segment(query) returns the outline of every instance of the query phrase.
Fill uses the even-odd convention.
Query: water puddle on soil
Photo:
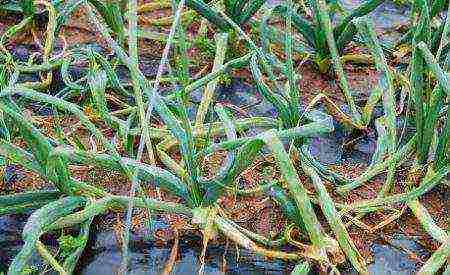
[[[269,261],[246,250],[231,248],[227,250],[222,246],[208,246],[204,273],[209,274],[289,274],[293,268],[293,264],[280,261]],[[412,258],[410,253],[421,255],[428,254],[418,243],[401,235],[397,235],[390,244],[375,243],[372,247],[374,258],[374,262],[368,266],[370,273],[375,275],[396,274],[413,274],[417,269],[417,261]],[[169,258],[171,248],[159,248],[150,243],[142,243],[138,246],[132,246],[132,258],[130,274],[160,274]],[[115,243],[109,246],[101,247],[91,250],[93,254],[91,258],[84,262],[84,266],[81,270],[81,274],[112,274],[118,270],[121,259],[121,252]],[[201,240],[181,241],[177,262],[173,268],[173,274],[197,274],[200,263],[199,259],[201,252]],[[342,274],[358,274],[353,270],[342,270]],[[310,274],[317,274],[311,270]]]
[[[282,261],[270,261],[241,249],[237,253],[237,250],[230,247],[227,251],[224,246],[210,245],[206,254],[204,272],[206,274],[223,274],[223,270],[227,274],[288,274],[292,268],[289,264]],[[97,235],[93,246],[87,251],[90,256],[82,260],[81,274],[113,274],[119,269],[122,258],[120,248],[115,241],[115,234],[112,232],[103,232]],[[130,274],[162,274],[171,252],[172,247],[158,247],[152,242],[140,240],[136,240],[131,243],[130,247],[131,251]],[[197,274],[200,265],[201,245],[201,238],[195,239],[186,239],[180,240],[177,260],[173,268],[172,274]]]
[[[418,260],[414,259],[415,257],[428,258],[429,254],[421,245],[412,239],[406,237],[406,236],[398,234],[391,239],[389,244],[385,243],[375,243],[371,246],[373,254],[373,262],[368,267],[370,274],[377,275],[399,274],[404,275],[414,274],[418,268]],[[342,271],[342,274],[349,275],[358,274],[355,270],[347,271]]]
[[[4,215],[0,217],[0,274],[7,271],[9,265],[15,256],[20,250],[23,244],[21,237],[22,231],[28,217],[27,215]],[[34,252],[30,260],[30,266],[34,266],[37,267],[37,270],[42,270],[43,263],[40,257]],[[48,242],[44,240],[44,244],[48,244]]]
[[[224,246],[211,244],[208,248],[206,255],[204,274],[289,274],[294,267],[292,263],[268,260],[243,249],[237,250],[232,244],[228,249]],[[417,268],[417,262],[411,254],[428,257],[427,253],[421,245],[403,235],[397,235],[388,243],[374,243],[372,249],[374,256],[374,262],[368,266],[371,274],[413,274]],[[92,232],[91,237],[85,252],[79,263],[77,274],[115,274],[120,267],[121,259],[121,250],[113,231],[104,230],[96,233]],[[134,235],[130,245],[131,255],[130,274],[161,274],[169,258],[172,249],[171,245],[162,247],[156,246],[155,242],[146,240],[143,236]],[[21,237],[21,231],[27,219],[27,215],[5,215],[0,217],[0,273],[6,271],[9,264],[20,249],[22,244]],[[201,240],[198,236],[189,239],[185,238],[180,241],[177,261],[173,267],[173,274],[197,274],[200,263],[199,259],[201,254]],[[38,270],[45,270],[39,256],[34,255],[30,264],[38,267]],[[43,242],[54,247],[54,240],[48,239]],[[342,274],[358,274],[351,270],[342,270]]]

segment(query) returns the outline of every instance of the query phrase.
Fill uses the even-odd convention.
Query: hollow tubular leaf
[[[364,258],[361,255],[354,244],[337,210],[332,199],[328,193],[326,188],[315,169],[309,166],[303,161],[302,164],[303,169],[312,180],[313,185],[317,192],[318,196],[318,200],[322,210],[327,220],[335,234],[337,241],[349,260],[358,272],[360,274],[369,274]]]
[[[322,261],[327,262],[327,257],[325,251],[326,242],[324,233],[310,202],[307,191],[301,183],[297,173],[281,141],[276,135],[275,131],[272,130],[265,133],[262,138],[266,144],[273,153],[281,171],[283,179],[287,182],[291,195],[293,196],[300,213],[302,220],[298,222],[303,222],[313,245],[318,249]]]
[[[0,196],[0,215],[8,214],[13,213],[24,213],[32,209],[38,208],[43,206],[46,204],[56,200],[61,196],[61,193],[57,191],[33,191],[35,192],[30,192],[14,194],[10,195]]]
[[[66,197],[50,203],[34,212],[29,218],[23,230],[22,237],[25,243],[19,253],[18,253],[9,267],[8,274],[20,274],[28,263],[30,257],[41,235],[46,232],[53,222],[59,218],[69,214],[77,208],[83,206],[85,203],[85,199],[80,197]]]

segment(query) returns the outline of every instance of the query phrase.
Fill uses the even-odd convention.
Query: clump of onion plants
[[[375,0],[367,1],[351,11],[347,14],[343,14],[337,9],[331,9],[331,3],[327,5],[326,1],[318,0],[307,1],[308,7],[304,6],[302,12],[297,10],[298,7],[288,6],[284,3],[280,4],[272,9],[267,15],[266,20],[270,19],[270,14],[276,14],[285,18],[290,12],[293,26],[301,35],[306,43],[306,53],[311,56],[317,65],[320,72],[324,73],[328,71],[332,62],[336,62],[335,59],[362,60],[368,61],[366,57],[358,56],[350,54],[342,58],[346,46],[355,39],[357,32],[352,20],[371,13],[375,9],[385,1],[381,0]],[[343,18],[335,25],[332,24],[330,17],[340,14]],[[268,30],[263,29],[260,33],[268,33]],[[261,26],[267,28],[266,23]]]
[[[236,0],[224,0],[223,3],[223,8],[226,14],[231,18],[233,22],[239,25],[243,25],[247,23],[258,11],[261,7],[265,4],[266,0],[258,0],[254,1],[244,0],[240,1]],[[197,12],[211,23],[222,31],[226,31],[232,29],[231,25],[223,18],[218,10],[222,8],[219,3],[211,0],[209,4],[202,0],[186,0],[186,5]]]
[[[428,38],[431,30],[427,15],[428,9],[427,2],[415,1],[415,8],[419,10],[422,16],[414,28],[413,52],[409,71],[411,88],[410,96],[414,105],[416,131],[414,135],[407,138],[405,144],[401,145],[402,136],[397,133],[396,108],[393,69],[388,66],[377,38],[371,21],[364,18],[354,21],[355,25],[370,51],[373,57],[377,68],[382,75],[380,83],[383,92],[384,116],[377,119],[378,127],[378,133],[377,150],[368,169],[354,180],[338,187],[337,191],[343,195],[363,184],[383,171],[387,172],[385,182],[379,191],[376,199],[367,200],[354,203],[344,208],[343,213],[351,211],[358,213],[359,218],[370,212],[377,211],[384,207],[390,207],[397,203],[406,203],[429,235],[442,245],[428,260],[420,270],[421,274],[434,274],[444,265],[445,261],[444,253],[450,253],[448,233],[438,226],[426,209],[419,201],[419,197],[443,183],[450,170],[449,149],[449,119],[448,104],[450,95],[447,83],[447,75],[439,63],[439,54],[447,44],[448,20],[437,55],[433,55],[429,47],[432,41]],[[408,161],[412,161],[407,182],[408,188],[404,193],[392,194],[396,183],[395,175],[398,167]],[[393,209],[392,218],[402,214]],[[434,81],[427,80],[431,74]]]
[[[135,155],[131,149],[127,157],[121,155],[116,144],[106,137],[90,115],[73,102],[41,92],[15,78],[3,78],[0,103],[2,114],[2,132],[0,152],[10,162],[19,163],[29,170],[35,172],[55,186],[55,191],[41,191],[1,196],[2,214],[22,212],[37,208],[30,217],[23,231],[24,245],[9,267],[9,273],[18,274],[26,269],[33,251],[37,251],[53,269],[62,273],[72,273],[87,241],[77,241],[77,247],[62,257],[56,258],[40,241],[41,234],[63,228],[80,227],[78,239],[87,240],[92,218],[112,208],[126,209],[128,213],[123,248],[125,270],[129,258],[128,243],[131,214],[135,206],[162,213],[178,213],[190,218],[203,230],[206,244],[215,231],[219,231],[237,243],[262,255],[289,260],[298,260],[304,257],[299,254],[266,249],[255,242],[260,239],[256,234],[244,231],[218,211],[217,200],[223,193],[260,153],[261,148],[265,143],[276,154],[286,178],[294,188],[294,180],[298,177],[280,139],[304,138],[331,131],[333,127],[326,120],[310,122],[300,126],[268,131],[253,137],[238,136],[237,131],[256,126],[274,128],[278,123],[268,118],[233,119],[227,110],[220,106],[215,107],[220,122],[204,123],[200,114],[194,126],[188,118],[185,102],[185,96],[196,88],[213,85],[218,75],[235,63],[242,63],[242,58],[217,67],[213,72],[202,78],[181,88],[169,98],[162,97],[158,90],[164,67],[168,65],[168,55],[179,21],[184,1],[179,3],[156,78],[152,87],[137,67],[136,20],[136,1],[129,3],[128,54],[111,36],[105,24],[98,20],[93,8],[88,3],[85,7],[92,22],[113,49],[120,60],[130,71],[136,103],[135,112],[128,121],[118,118],[109,111],[106,98],[106,88],[115,86],[100,59],[90,52],[85,53],[90,62],[85,80],[88,85],[73,86],[90,94],[97,114],[107,126],[117,131],[125,141],[132,135],[140,136],[139,147]],[[61,134],[56,138],[47,135],[22,114],[22,108],[13,98],[25,99],[52,106],[55,110],[76,117],[83,126],[106,152],[95,152],[76,142],[71,142]],[[129,197],[114,195],[103,189],[74,178],[69,168],[70,164],[82,164],[116,170],[126,175],[131,185]],[[199,137],[225,135],[226,140],[218,144],[211,145],[212,150],[222,148],[228,152],[225,164],[214,178],[204,178],[199,170],[207,150],[198,150]],[[172,203],[147,198],[140,193],[142,182],[149,182],[181,199],[181,203]],[[294,189],[301,213],[304,219],[313,239],[316,235],[317,219],[310,206],[304,199],[306,193]],[[157,147],[156,153],[168,169],[141,162],[145,147],[149,156],[153,153],[152,141],[163,140]],[[148,122],[153,109],[164,123],[165,128],[151,128]],[[171,158],[165,151],[177,145],[183,161],[179,162]],[[27,72],[46,71],[63,65],[61,63],[54,66],[30,67]],[[219,63],[225,43],[218,43],[216,59]],[[13,140],[20,137],[26,144],[23,148],[13,144]],[[129,125],[135,114],[138,118],[137,128]],[[12,63],[12,74],[21,74],[20,70]],[[327,258],[321,249],[318,259]],[[207,96],[204,102],[210,102]],[[172,101],[169,107],[167,100]]]

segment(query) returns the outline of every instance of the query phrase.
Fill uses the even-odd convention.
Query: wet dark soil
[[[237,249],[233,244],[209,244],[205,260],[205,274],[289,274],[294,267],[292,263],[275,260],[270,260],[256,255],[244,249]],[[369,266],[370,274],[413,274],[418,267],[422,259],[429,257],[429,253],[416,239],[397,233],[389,242],[379,240],[372,245],[373,261]],[[115,274],[120,267],[121,259],[121,248],[115,232],[107,229],[99,229],[93,226],[90,240],[77,268],[77,274]],[[162,245],[157,241],[148,239],[148,235],[138,234],[133,234],[130,244],[131,255],[130,274],[161,274],[169,259],[173,243],[172,241]],[[0,218],[0,272],[7,270],[8,264],[21,247],[22,243],[20,235],[23,226],[26,221],[27,215],[5,215]],[[178,256],[173,269],[173,274],[196,274],[200,265],[201,245],[202,245],[201,236],[185,236],[180,240]],[[31,264],[41,269],[45,268],[39,256],[35,255],[32,259]],[[157,220],[154,225],[154,230],[163,230],[169,226],[162,220]],[[54,239],[50,236],[43,242],[49,246],[56,246]],[[342,274],[357,274],[356,272],[343,268]]]

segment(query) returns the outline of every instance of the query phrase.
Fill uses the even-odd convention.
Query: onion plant
[[[425,34],[430,31],[427,14],[428,10],[427,1],[415,1],[416,8],[422,13],[417,26],[415,26],[416,33],[413,42],[413,52],[410,72],[413,97],[416,108],[416,132],[402,148],[397,148],[395,117],[395,100],[393,96],[392,69],[387,66],[371,23],[366,19],[356,20],[355,24],[371,51],[378,69],[384,73],[382,79],[387,97],[383,100],[385,105],[385,114],[384,118],[386,125],[384,141],[379,138],[377,151],[389,153],[390,157],[384,161],[378,159],[374,161],[372,166],[353,182],[339,187],[338,192],[345,193],[358,186],[386,168],[388,172],[385,184],[380,191],[377,199],[357,202],[342,211],[356,211],[362,214],[375,211],[381,207],[401,202],[405,202],[419,220],[425,231],[443,245],[435,252],[419,271],[419,274],[435,274],[445,263],[445,253],[449,254],[449,236],[444,230],[437,226],[423,205],[418,201],[419,197],[444,181],[449,172],[449,149],[448,126],[449,117],[448,106],[450,91],[447,86],[448,81],[447,74],[441,67],[438,61],[440,56],[434,56],[429,48],[430,41]],[[396,167],[410,157],[415,148],[416,154],[416,165],[409,171],[413,179],[417,170],[427,170],[418,187],[415,187],[413,182],[409,182],[410,188],[404,193],[391,195]],[[426,81],[425,69],[437,79],[435,83]],[[447,41],[440,41],[440,49],[444,46]],[[429,165],[425,165],[424,160],[428,160]],[[441,39],[446,39],[446,32]]]
[[[274,135],[264,137],[265,143],[272,151],[280,167],[283,178],[288,184],[289,195],[275,187],[269,188],[269,193],[284,204],[284,212],[289,217],[301,217],[302,221],[295,222],[309,234],[312,244],[318,251],[316,258],[320,262],[329,264],[326,253],[341,248],[355,268],[362,273],[367,273],[365,262],[359,254],[349,236],[340,218],[336,217],[336,207],[326,191],[319,175],[329,178],[337,175],[319,165],[309,157],[309,153],[305,146],[308,142],[308,138],[295,138],[291,144],[288,152],[284,150],[283,143]],[[292,18],[289,13],[286,19],[286,33],[284,46],[286,61],[270,62],[262,49],[256,45],[240,27],[224,14],[224,17],[250,46],[252,53],[249,66],[260,94],[275,107],[280,118],[281,126],[286,129],[293,127],[306,127],[305,123],[310,119],[317,120],[327,119],[318,112],[308,111],[302,114],[300,106],[300,92],[297,86],[298,75],[293,66],[293,43],[291,30]],[[301,160],[305,173],[311,177],[319,196],[320,205],[333,229],[337,242],[325,234],[318,223],[315,215],[311,208],[311,200],[302,184],[298,184],[299,180],[295,170],[289,160],[292,150],[296,151]],[[281,90],[273,67],[280,68],[285,75],[285,91]],[[225,141],[223,145],[217,145],[216,150],[228,148],[229,143]],[[266,74],[271,85],[268,85],[263,75],[263,70]],[[296,205],[297,209],[287,206],[292,204]],[[337,176],[336,178],[343,179]]]
[[[313,17],[310,21],[304,12],[299,12],[293,11],[293,7],[289,7],[284,4],[280,4],[273,9],[273,13],[286,17],[287,13],[292,13],[292,20],[294,28],[301,34],[307,46],[308,54],[312,55],[315,62],[321,72],[327,72],[333,59],[340,58],[344,53],[345,48],[355,37],[357,32],[352,20],[359,17],[369,14],[385,1],[383,0],[373,0],[367,1],[356,8],[342,18],[338,24],[334,26],[331,22],[330,18],[335,12],[330,10],[330,6],[324,0],[309,0],[308,3]],[[343,59],[358,60],[362,58],[350,54]]]
[[[257,1],[244,0],[240,1],[236,0],[225,0],[223,3],[224,9],[226,13],[236,24],[241,25],[245,24],[251,19],[253,15],[257,13],[260,8],[265,4],[266,0],[255,0]],[[217,8],[213,6],[214,2],[208,3],[202,0],[187,0],[185,4],[197,12],[210,22],[221,30],[224,31],[230,30],[231,28],[230,24],[220,15]]]
[[[445,166],[448,160],[448,108],[445,104],[448,99],[445,83],[447,76],[429,49],[425,41],[430,42],[427,38],[421,36],[429,32],[426,15],[422,15],[419,25],[425,29],[418,31],[412,58],[410,73],[411,95],[414,101],[415,111],[416,133],[403,147],[399,147],[396,130],[397,126],[395,121],[396,113],[395,91],[393,83],[393,69],[388,67],[382,53],[381,47],[371,25],[364,20],[359,20],[356,24],[373,55],[377,67],[383,75],[381,83],[386,95],[383,101],[385,105],[385,134],[380,133],[386,140],[379,140],[378,145],[385,148],[380,151],[390,152],[390,160],[380,161],[375,161],[369,170],[364,173],[361,178],[339,189],[343,192],[349,191],[375,175],[370,173],[388,167],[391,175],[383,191],[385,195],[392,186],[393,169],[397,166],[416,149],[417,162],[424,164],[433,155],[431,168],[434,170]],[[427,68],[435,76],[437,83],[433,84],[425,80]],[[426,2],[420,2],[424,5],[419,6],[425,14],[428,8]]]
[[[248,236],[241,232],[232,221],[219,214],[212,215],[213,224],[204,219],[216,212],[216,201],[258,154],[263,144],[267,143],[278,156],[281,166],[290,165],[284,173],[294,189],[295,171],[279,139],[307,137],[331,131],[332,127],[327,120],[315,121],[300,126],[278,130],[272,130],[253,137],[238,137],[236,130],[256,126],[275,127],[277,123],[269,119],[261,118],[233,120],[223,107],[217,106],[216,111],[222,123],[199,124],[204,131],[197,131],[184,114],[184,101],[175,102],[170,108],[158,92],[158,79],[152,89],[136,65],[136,60],[128,55],[111,36],[106,26],[98,20],[91,6],[85,5],[91,20],[110,44],[122,62],[131,72],[135,84],[139,85],[149,104],[146,116],[154,108],[168,130],[147,128],[150,137],[173,141],[179,145],[182,160],[181,164],[161,153],[160,157],[170,170],[147,164],[120,155],[117,148],[76,104],[58,97],[39,92],[13,78],[6,82],[1,92],[1,109],[4,114],[5,129],[17,129],[13,136],[23,138],[26,142],[26,148],[16,147],[10,139],[1,139],[1,154],[7,157],[8,161],[20,163],[28,169],[37,173],[56,187],[58,193],[35,192],[2,197],[3,214],[42,206],[29,219],[23,233],[25,244],[10,266],[9,272],[14,275],[24,270],[34,249],[57,271],[71,272],[80,256],[79,249],[64,259],[57,260],[38,239],[43,233],[60,228],[71,227],[79,224],[88,227],[92,218],[113,207],[126,208],[131,201],[135,206],[157,211],[182,214],[194,218],[193,222],[208,231],[212,225],[235,242],[260,254],[285,259],[300,260],[300,254],[272,251],[259,246]],[[52,106],[60,111],[78,118],[82,126],[90,132],[107,152],[99,153],[62,139],[55,139],[45,134],[22,114],[21,107],[13,101],[12,97],[23,98]],[[87,183],[81,182],[72,177],[69,165],[74,163],[90,165],[121,171],[131,182],[147,180],[181,199],[183,204],[169,203],[146,198],[138,195],[118,196]],[[106,71],[99,66],[95,57],[91,57],[90,69],[86,81],[90,90],[98,113],[110,127],[120,132],[131,133],[127,123],[111,115],[106,104],[105,90],[109,81]],[[199,136],[204,137],[204,133],[211,135],[225,134],[227,141],[216,146],[226,146],[229,151],[226,163],[215,178],[208,179],[201,176],[200,169],[204,154],[196,148]],[[318,230],[319,224],[303,191],[296,191],[297,203],[312,239],[323,249],[328,244]],[[193,87],[201,87],[217,75],[216,71],[184,88],[184,93]],[[317,258],[326,262],[326,253],[321,249]],[[160,68],[165,65],[164,56]],[[86,229],[79,234],[86,235]]]
[[[19,126],[34,152],[30,153],[5,141],[2,142],[1,149],[2,155],[7,156],[8,160],[17,162],[36,172],[53,183],[60,191],[69,196],[52,202],[40,209],[31,216],[24,231],[25,246],[17,256],[10,267],[10,272],[14,274],[21,271],[25,267],[32,252],[39,242],[39,237],[44,232],[54,229],[68,227],[87,222],[93,217],[112,207],[125,206],[132,198],[135,205],[157,211],[178,213],[190,216],[197,211],[205,211],[213,206],[223,187],[231,183],[249,163],[249,150],[256,154],[255,143],[260,148],[264,138],[269,138],[308,136],[330,130],[329,126],[318,127],[320,124],[294,128],[286,131],[271,131],[252,138],[244,137],[229,141],[226,145],[236,148],[240,143],[244,147],[235,153],[230,153],[229,161],[217,178],[209,180],[198,177],[200,165],[187,167],[187,177],[181,178],[167,170],[148,165],[118,156],[115,148],[110,143],[79,109],[70,103],[14,84],[2,91],[2,108],[7,114],[7,120]],[[12,95],[18,95],[42,102],[50,103],[65,111],[73,113],[102,141],[103,145],[111,151],[110,155],[80,150],[63,144],[52,146],[47,137],[38,129],[17,112],[16,107],[7,97]],[[132,169],[136,170],[140,179],[150,179],[155,184],[182,199],[185,206],[142,198],[122,197],[112,195],[87,183],[81,183],[71,177],[68,167],[70,163],[88,164],[121,171],[125,174]],[[37,192],[2,198],[2,206],[7,206],[7,214],[26,207],[38,206],[55,197]],[[233,226],[225,217],[217,216],[214,220],[220,231],[247,248],[252,241]],[[162,102],[156,109],[164,108],[160,115],[162,119],[176,127],[172,132],[174,136],[184,137],[186,132],[180,125],[178,121]],[[270,252],[255,245],[252,249],[260,253],[285,259],[298,259],[299,255],[280,252]],[[224,119],[228,126],[233,125],[219,107],[218,111]],[[180,146],[186,146],[188,141],[179,139]],[[196,216],[196,221],[203,224],[204,220]],[[288,161],[286,153],[279,153],[284,155],[284,161]],[[196,155],[190,157],[195,160]],[[73,211],[81,207],[80,211]],[[227,131],[233,131],[233,127]]]
[[[419,14],[423,14],[422,10],[423,2],[411,1],[412,5],[412,10],[411,15],[412,21],[412,25],[400,40],[396,44],[398,46],[407,44],[412,46],[414,37],[419,27],[418,22],[422,16]],[[430,36],[429,44],[431,52],[436,53],[439,46],[442,36],[444,32],[445,24],[446,20],[439,20],[437,24],[427,24],[427,27],[431,29]],[[427,2],[428,20],[436,20],[440,19],[441,14],[447,9],[448,5],[446,2],[447,1],[439,0],[437,1]],[[448,52],[448,47],[445,47],[445,52]]]
[[[287,38],[292,44],[292,49],[284,53],[292,59],[294,52],[305,54],[307,59],[309,55],[313,55],[317,63],[324,71],[328,70],[331,61],[336,73],[350,113],[343,112],[339,106],[325,95],[320,93],[309,105],[314,105],[320,102],[324,102],[329,111],[343,123],[352,128],[361,129],[365,129],[370,121],[374,108],[382,96],[381,87],[377,86],[371,93],[366,105],[361,108],[357,106],[346,75],[343,68],[343,60],[341,57],[344,46],[351,41],[358,33],[353,20],[370,13],[384,1],[368,1],[343,18],[340,24],[333,28],[331,22],[327,4],[323,1],[314,1],[309,2],[317,22],[313,24],[306,20],[300,14],[296,12],[293,5],[281,4],[266,12],[263,17],[260,26],[262,53],[269,63],[277,69],[280,69],[288,76],[292,74],[292,69],[285,67],[276,55],[272,53],[271,46],[273,43],[280,44],[286,48]],[[270,19],[276,15],[282,16],[282,18],[291,20],[290,24],[286,23],[285,37],[277,35],[269,24]],[[312,51],[307,48],[301,48],[293,46],[299,42],[295,38],[294,29],[298,30],[302,35],[310,46],[317,49]],[[297,100],[296,97],[292,100]],[[290,81],[292,84],[292,77]]]

